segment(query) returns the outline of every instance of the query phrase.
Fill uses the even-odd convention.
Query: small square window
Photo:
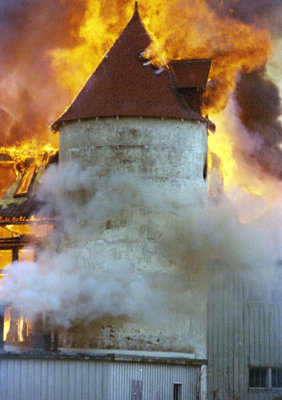
[[[282,388],[282,368],[272,368],[271,371],[271,384],[272,388]]]
[[[267,368],[253,367],[255,368],[249,368],[249,387],[252,388],[266,388],[267,386]]]

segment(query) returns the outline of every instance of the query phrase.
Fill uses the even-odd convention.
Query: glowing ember
[[[0,157],[1,155],[3,160],[2,163],[19,163],[24,162],[28,159],[33,159],[35,164],[39,166],[46,163],[50,157],[58,151],[58,147],[55,147],[50,144],[46,144],[42,145],[35,143],[26,142],[16,146],[6,147],[0,147]],[[1,164],[1,157],[0,162]]]

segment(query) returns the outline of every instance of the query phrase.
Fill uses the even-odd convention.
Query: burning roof
[[[75,100],[63,115],[51,126],[56,131],[62,123],[82,119],[88,119],[97,117],[118,116],[135,116],[181,118],[192,120],[205,120],[200,114],[200,92],[205,88],[211,63],[211,59],[174,62],[159,69],[153,66],[150,60],[142,58],[142,54],[152,41],[143,25],[136,5],[134,15],[120,36],[106,55]],[[193,88],[198,94],[192,101],[188,101],[179,89],[183,89],[183,85],[179,86],[179,81],[185,84],[185,88]]]
[[[41,164],[38,164],[38,160],[31,158],[26,159],[24,162],[16,163],[14,167],[17,171],[17,177],[4,195],[0,201],[0,225],[11,223],[23,223],[28,221],[39,210],[43,202],[39,202],[36,197],[36,193],[40,179],[45,170],[47,165],[58,162],[58,152],[55,153],[51,154],[44,160],[41,160]]]

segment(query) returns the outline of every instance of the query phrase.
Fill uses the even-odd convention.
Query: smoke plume
[[[48,130],[48,125],[58,113],[58,107],[63,107],[68,100],[68,96],[58,89],[54,73],[51,66],[50,50],[61,46],[72,46],[78,42],[76,33],[83,19],[85,8],[85,0],[80,0],[75,2],[69,1],[60,2],[53,0],[13,0],[9,1],[1,0],[0,5],[0,49],[1,55],[0,78],[0,146],[15,144],[25,141],[49,142],[53,140]]]
[[[263,199],[254,199],[236,188],[232,194],[239,199],[241,210],[255,218],[247,224],[241,223],[233,205],[223,196],[217,203],[210,202],[206,211],[191,207],[194,192],[183,198],[177,198],[132,175],[100,176],[98,168],[81,169],[77,164],[50,168],[43,178],[40,199],[46,202],[42,214],[58,217],[57,229],[50,237],[34,263],[13,263],[1,283],[1,297],[11,301],[14,307],[23,308],[31,318],[39,312],[50,313],[53,324],[68,327],[79,319],[87,321],[108,315],[157,321],[166,317],[168,312],[181,309],[192,315],[198,312],[193,306],[206,290],[204,282],[213,274],[208,260],[220,257],[224,266],[240,270],[251,279],[271,279],[269,271],[280,256],[281,218],[278,210],[269,208]],[[203,1],[179,0],[174,2],[143,2],[140,6],[141,15],[164,46],[169,48],[174,58],[213,57],[213,79],[207,91],[209,97],[205,104],[221,110],[226,104],[230,91],[236,87],[235,78],[241,72],[231,109],[242,119],[235,124],[241,131],[229,133],[235,142],[234,155],[243,166],[250,166],[254,176],[262,170],[276,178],[281,178],[281,152],[278,147],[281,140],[281,127],[278,121],[280,110],[278,90],[258,70],[266,63],[271,52],[270,35],[260,28],[268,28],[275,40],[281,33],[281,7],[278,1],[269,1],[266,8],[263,1]],[[71,100],[72,85],[81,86],[108,45],[112,43],[122,28],[120,21],[128,20],[133,12],[133,4],[126,2],[127,10],[123,9],[124,2],[115,1],[108,5],[103,2],[39,0],[9,1],[0,0],[0,49],[2,56],[0,71],[0,145],[10,145],[24,141],[50,141],[51,137],[46,128]],[[107,221],[115,221],[117,227],[124,225],[134,226],[136,215],[142,216],[142,225],[136,225],[136,229],[153,230],[152,236],[157,239],[158,260],[165,266],[173,265],[181,283],[167,280],[162,285],[150,274],[144,273],[140,265],[130,255],[122,260],[102,248],[94,254],[91,243],[99,232],[103,232]],[[83,80],[74,83],[74,71],[83,70]],[[230,21],[239,22],[238,29],[234,29]],[[261,39],[247,43],[248,36]],[[62,72],[68,85],[62,86]],[[212,14],[205,15],[207,3]],[[233,42],[233,32],[239,41]],[[88,44],[86,35],[91,32]],[[192,278],[194,285],[188,284]]]
[[[229,17],[237,19],[248,24],[257,24],[268,28],[274,34],[281,34],[282,30],[281,16],[282,10],[282,6],[280,0],[271,0],[266,2],[263,0],[254,0],[250,1],[246,0],[207,0],[207,2],[214,12],[216,12],[219,16],[223,18],[228,16]]]
[[[241,111],[239,115],[243,124],[249,131],[250,138],[255,144],[260,142],[259,149],[247,155],[242,152],[242,154],[248,164],[252,167],[257,163],[265,174],[269,174],[279,179],[282,177],[282,153],[281,149],[282,135],[282,127],[279,118],[281,115],[281,96],[279,92],[279,85],[282,80],[281,74],[275,74],[275,82],[271,81],[266,74],[264,69],[260,68],[250,73],[246,73],[242,72],[237,84],[236,93],[236,98]],[[238,1],[232,0],[208,0],[208,4],[215,13],[222,18],[229,18],[237,20],[247,24],[265,28],[269,30],[274,40],[274,45],[278,53],[279,50],[279,39],[281,39],[282,29],[282,3],[278,0],[274,0],[267,2],[260,0],[249,1],[245,0]]]
[[[242,122],[249,131],[253,141],[259,143],[256,150],[250,154],[249,160],[255,159],[264,171],[281,179],[282,177],[282,152],[279,146],[282,141],[282,128],[281,121],[278,120],[281,112],[281,108],[279,92],[278,88],[270,81],[264,77],[262,73],[257,71],[250,74],[242,75],[237,87],[236,93],[236,97],[240,110],[240,117]]]
[[[58,227],[34,263],[13,263],[7,270],[7,274],[1,282],[1,297],[12,302],[14,307],[23,308],[28,316],[32,317],[39,312],[50,313],[53,324],[68,327],[74,322],[95,320],[104,316],[125,317],[158,323],[165,320],[168,314],[181,310],[196,316],[195,302],[205,303],[206,281],[215,274],[208,262],[220,257],[224,269],[228,267],[241,272],[250,279],[271,279],[271,270],[278,257],[280,225],[275,225],[269,209],[268,220],[260,218],[248,225],[240,223],[235,208],[224,197],[217,203],[209,202],[207,210],[190,207],[193,202],[193,191],[190,196],[188,205],[186,196],[181,197],[166,193],[161,189],[130,174],[103,177],[99,175],[99,169],[91,167],[82,170],[77,164],[50,167],[43,179],[40,198],[45,200],[44,215],[58,215]],[[181,278],[177,281],[168,273],[168,279],[160,280],[151,273],[146,273],[142,261],[136,256],[147,243],[132,238],[131,248],[135,254],[119,257],[108,242],[107,247],[102,246],[92,249],[93,243],[99,241],[104,234],[107,220],[120,224],[115,229],[122,229],[120,220],[126,220],[125,229],[150,230],[157,241],[155,250],[157,267],[165,270],[168,265],[174,265],[173,276]],[[254,203],[245,199],[245,207],[254,208]]]

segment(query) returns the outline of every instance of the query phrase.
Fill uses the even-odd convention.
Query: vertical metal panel
[[[255,304],[249,303],[249,314],[250,318],[249,322],[250,326],[249,332],[250,350],[250,364],[256,366],[278,366],[282,364],[281,355],[281,332],[280,328],[281,324],[281,306],[277,304]]]
[[[142,400],[143,398],[143,381],[141,380],[132,380],[131,385],[131,400]]]
[[[104,363],[76,360],[57,360],[23,359],[11,358],[9,359],[0,359],[0,376],[1,400],[81,400],[104,399],[103,394],[105,388],[103,383],[103,379],[109,386],[108,368],[104,369]]]
[[[269,390],[257,391],[248,390],[248,376],[249,366],[281,366],[282,362],[281,356],[282,352],[281,346],[282,308],[281,304],[270,303],[270,299],[259,302],[249,301],[249,285],[240,272],[229,272],[227,266],[224,271],[217,275],[217,279],[211,284],[208,305],[208,389],[209,395],[212,399],[213,391],[218,391],[218,399],[223,400],[237,396],[241,399],[258,400],[271,400],[280,393]]]
[[[144,363],[131,363],[121,362],[113,364],[112,385],[112,400],[120,400],[128,398],[131,398],[131,386],[133,380],[143,382],[143,395],[142,399],[159,400],[171,400],[173,397],[173,383],[182,383],[182,393],[183,399],[192,400],[196,400],[196,395],[198,379],[200,372],[200,367],[172,365],[168,365]]]
[[[226,268],[224,272],[221,265],[221,272],[216,275],[217,279],[212,283],[209,295],[208,308],[209,319],[208,326],[208,393],[211,398],[218,398],[221,400],[225,400],[236,397],[245,398],[246,382],[246,372],[245,345],[246,315],[244,311],[244,285],[239,275],[233,273]]]
[[[0,376],[1,400],[92,400],[96,399],[107,400],[122,400],[130,398],[132,381],[142,381],[143,389],[142,399],[159,400],[170,400],[173,395],[173,383],[182,383],[182,393],[183,399],[196,400],[197,387],[200,367],[193,366],[124,362],[106,362],[82,360],[50,360],[9,358],[11,359],[0,359]]]

